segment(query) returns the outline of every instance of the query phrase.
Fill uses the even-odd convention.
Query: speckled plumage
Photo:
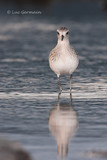
[[[63,27],[62,27],[57,30],[58,38],[58,42],[55,48],[51,50],[49,57],[49,63],[50,67],[52,70],[53,71],[57,74],[57,78],[58,77],[61,75],[65,74],[72,75],[73,71],[74,72],[78,65],[79,61],[78,56],[74,49],[70,46],[68,32],[70,31],[67,28]]]
[[[64,40],[63,41],[63,42],[59,40],[58,43],[54,49],[52,49],[51,53],[50,51],[49,60],[50,67],[57,75],[58,76],[64,74],[72,74],[74,72],[78,65],[79,59],[78,61],[78,57],[74,49],[70,46],[68,37]],[[68,31],[65,27],[61,27],[61,28],[56,31],[58,31],[63,32],[61,33]]]
[[[69,75],[73,73],[77,67],[78,65],[78,57],[74,50],[74,49],[69,46],[58,46],[58,45],[50,52],[49,61],[50,67],[57,75],[57,76],[65,74],[69,74]]]

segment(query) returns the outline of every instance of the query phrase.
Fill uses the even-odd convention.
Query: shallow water
[[[107,150],[107,87],[106,72],[107,62],[106,64],[107,40],[106,32],[107,26],[107,22],[105,17],[105,13],[102,12],[96,8],[94,16],[89,13],[81,18],[83,13],[77,16],[72,10],[72,17],[64,18],[60,20],[60,16],[56,18],[50,14],[50,16],[42,16],[38,17],[32,16],[24,16],[22,17],[13,15],[1,17],[3,22],[0,25],[0,100],[0,133],[5,136],[13,140],[19,141],[34,159],[42,160],[42,159],[46,160],[50,159],[52,160],[57,159],[57,144],[55,139],[55,135],[57,136],[59,132],[55,131],[53,136],[49,125],[50,115],[51,111],[58,105],[58,88],[56,76],[49,68],[48,59],[49,52],[56,44],[56,34],[55,30],[62,25],[66,25],[70,30],[70,40],[73,47],[75,48],[79,55],[80,63],[78,68],[73,75],[72,94],[72,109],[75,114],[73,124],[74,124],[74,128],[70,126],[71,122],[68,114],[66,113],[68,129],[71,127],[68,138],[68,160],[72,159],[76,160],[80,159],[84,160],[89,158],[84,156],[84,152],[92,150]],[[66,107],[70,101],[69,92],[69,76],[62,76],[61,80],[63,88],[63,92],[61,96],[60,110]],[[59,130],[58,124],[63,122],[64,117],[60,119],[59,113],[58,111],[57,118],[58,123],[55,127]],[[65,138],[67,137],[67,131]]]

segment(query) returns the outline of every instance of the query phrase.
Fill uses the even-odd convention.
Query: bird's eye
[[[59,35],[59,32],[56,33]]]
[[[68,35],[68,32],[65,34]]]

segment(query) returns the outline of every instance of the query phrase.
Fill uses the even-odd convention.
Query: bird
[[[62,92],[62,88],[60,78],[61,75],[70,75],[70,95],[71,93],[72,76],[72,74],[76,69],[79,63],[79,59],[78,55],[75,50],[71,47],[69,40],[69,30],[65,27],[59,27],[61,28],[57,29],[57,35],[58,39],[57,44],[50,52],[49,57],[49,65],[52,71],[57,75],[59,87],[59,96],[60,96]]]

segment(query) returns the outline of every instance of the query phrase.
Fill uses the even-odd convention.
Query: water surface
[[[57,159],[57,141],[49,129],[50,112],[57,106],[58,102],[57,95],[58,97],[58,88],[56,75],[49,68],[48,59],[49,51],[57,44],[56,30],[59,26],[63,25],[70,28],[70,39],[71,45],[77,50],[80,60],[79,67],[73,75],[72,94],[72,109],[77,117],[74,116],[74,121],[77,125],[73,128],[74,130],[69,137],[68,144],[68,160],[77,160],[79,159],[86,160],[90,159],[83,154],[87,151],[93,150],[107,150],[107,90],[106,69],[107,65],[106,61],[107,43],[107,38],[106,34],[107,26],[107,22],[105,17],[105,13],[101,12],[97,7],[93,18],[90,13],[82,17],[82,13],[77,16],[73,10],[72,14],[67,17],[60,19],[61,15],[57,16],[57,20],[54,16],[47,16],[43,15],[39,17],[35,16],[16,16],[9,15],[2,17],[0,28],[0,102],[0,133],[10,139],[20,142],[31,155],[35,159],[42,160]],[[66,104],[60,106],[60,109],[66,108],[70,101],[69,94],[69,76],[62,76],[61,79],[62,85],[64,90],[61,96],[61,104]],[[68,120],[66,124],[72,124]]]

